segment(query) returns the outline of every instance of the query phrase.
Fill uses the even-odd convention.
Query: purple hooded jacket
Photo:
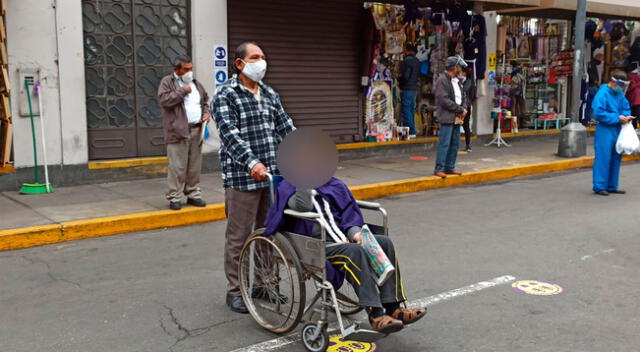
[[[332,177],[329,181],[322,186],[316,189],[319,195],[329,203],[334,219],[340,230],[345,233],[352,226],[364,226],[364,219],[354,197],[346,185],[339,179]],[[265,223],[265,235],[269,236],[279,231],[287,231],[302,235],[311,236],[314,223],[314,221],[304,220],[285,216],[284,211],[286,209],[289,198],[295,194],[296,188],[283,179],[278,186],[275,198],[272,201]],[[327,262],[327,278],[337,290],[341,286],[344,280],[344,275]]]

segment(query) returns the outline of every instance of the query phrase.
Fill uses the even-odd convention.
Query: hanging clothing
[[[598,192],[603,190],[608,191],[614,191],[618,189],[619,175],[621,163],[622,155],[616,152],[615,147],[621,128],[619,116],[622,115],[626,116],[630,115],[630,108],[629,103],[623,94],[614,92],[608,85],[602,85],[596,95],[592,104],[594,113],[594,117],[599,123],[596,127],[594,143],[595,153],[595,158],[593,166],[593,191]]]
[[[483,79],[485,75],[487,63],[487,56],[486,41],[487,33],[486,22],[484,16],[480,15],[474,15],[472,19],[473,30],[473,34],[472,36],[475,41],[475,45],[477,49],[476,66],[475,68],[476,72],[476,77],[479,79]]]

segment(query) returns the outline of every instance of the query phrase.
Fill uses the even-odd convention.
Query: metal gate
[[[189,0],[82,0],[84,44],[89,159],[99,159],[164,155],[165,150],[160,110],[156,95],[159,82],[162,77],[172,72],[171,63],[177,56],[190,54],[190,15]]]

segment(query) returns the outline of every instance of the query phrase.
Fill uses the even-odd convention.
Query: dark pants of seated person
[[[381,308],[385,308],[389,314],[399,306],[399,303],[405,301],[406,299],[395,251],[392,241],[386,236],[380,235],[375,235],[376,239],[391,262],[394,266],[396,271],[385,283],[382,287],[378,287],[375,278],[375,274],[370,266],[368,257],[364,249],[361,245],[354,243],[349,243],[330,246],[326,247],[327,258],[334,266],[344,274],[346,279],[353,287],[359,299],[359,305],[364,307]]]

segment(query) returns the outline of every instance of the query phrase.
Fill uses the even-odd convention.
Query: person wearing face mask
[[[206,206],[206,202],[202,198],[201,191],[199,187],[202,161],[202,150],[201,131],[203,124],[211,119],[209,101],[207,93],[203,86],[193,76],[193,65],[190,58],[185,56],[179,56],[174,63],[174,72],[161,80],[158,90],[158,98],[162,111],[163,126],[168,160],[168,190],[166,197],[169,202],[169,208],[173,210],[181,210],[183,193],[187,198],[187,204],[202,207]]]
[[[463,93],[462,86],[458,77],[464,68],[468,66],[460,56],[457,55],[446,58],[445,65],[446,72],[441,73],[436,82],[434,90],[437,109],[437,117],[440,124],[440,138],[438,146],[436,164],[434,175],[445,179],[449,175],[461,175],[461,172],[455,170],[455,166],[460,140],[460,126],[469,112],[465,107],[466,100]]]
[[[630,115],[630,105],[625,96],[625,89],[629,84],[627,74],[621,71],[613,71],[610,83],[601,86],[593,100],[592,106],[595,119],[599,122],[596,127],[594,143],[595,151],[595,158],[593,166],[593,190],[597,195],[607,196],[611,194],[625,194],[626,192],[618,188],[619,175],[622,155],[617,153],[615,147],[622,125],[628,123],[634,119]]]
[[[228,219],[225,234],[225,257],[224,266],[227,279],[227,290],[226,303],[233,312],[249,313],[241,296],[238,269],[240,253],[244,243],[253,230],[263,227],[269,203],[269,184],[267,173],[278,174],[276,159],[278,145],[286,135],[295,129],[293,122],[282,106],[279,95],[270,87],[262,82],[267,70],[267,61],[261,48],[254,42],[244,42],[237,47],[233,65],[236,72],[226,83],[219,88],[212,102],[213,115],[221,140],[219,155],[223,184],[225,191],[225,209]]]

